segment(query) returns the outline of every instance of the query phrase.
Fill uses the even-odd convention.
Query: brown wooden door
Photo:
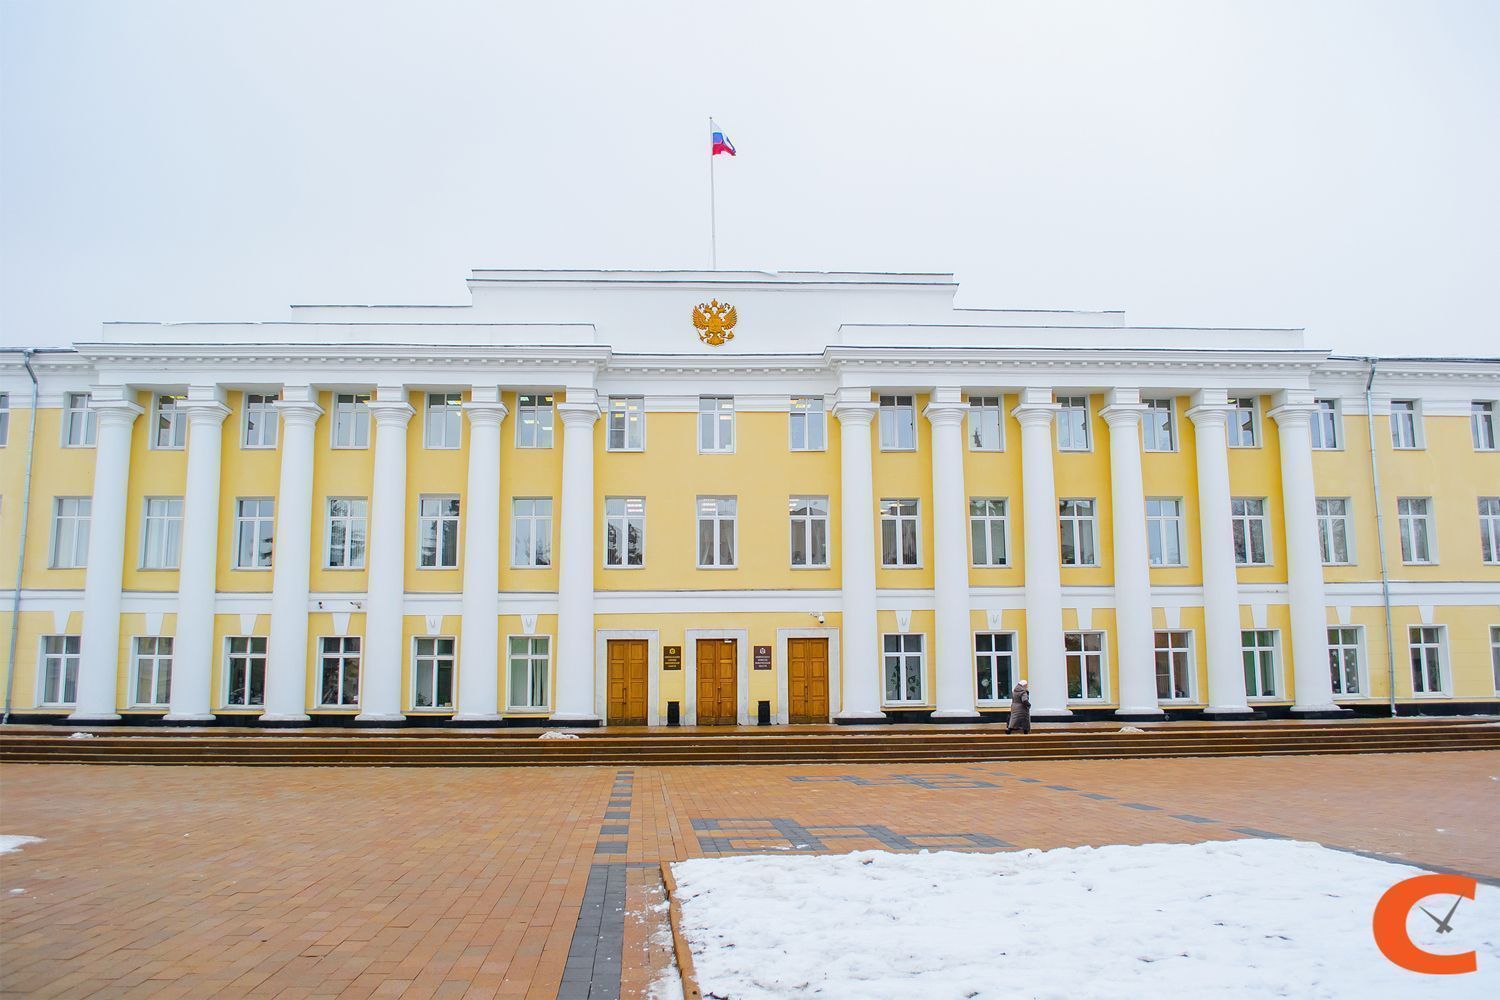
[[[735,640],[713,639],[699,639],[696,648],[697,696],[697,723],[701,725],[735,725],[737,721],[737,644]]]
[[[787,650],[788,689],[789,700],[788,713],[789,723],[829,723],[828,639],[824,638],[789,638]]]
[[[647,725],[648,669],[648,642],[643,639],[607,640],[607,682],[608,698],[606,723],[614,725]]]

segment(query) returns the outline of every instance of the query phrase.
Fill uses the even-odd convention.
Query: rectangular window
[[[978,567],[1001,567],[1009,565],[1007,540],[1008,528],[1008,498],[971,498],[969,504],[972,565]]]
[[[1312,446],[1314,449],[1335,450],[1342,448],[1341,422],[1338,401],[1333,399],[1316,399],[1316,412],[1310,426]]]
[[[320,705],[326,707],[350,707],[359,705],[359,686],[361,638],[357,636],[325,636],[320,638],[319,679]]]
[[[1435,546],[1432,531],[1432,502],[1430,498],[1404,498],[1398,498],[1398,523],[1402,560],[1409,564],[1427,564],[1435,561]]]
[[[698,568],[733,568],[736,564],[736,531],[737,499],[733,497],[700,497],[698,499]]]
[[[183,499],[179,497],[148,497],[145,501],[141,567],[145,569],[167,570],[179,568],[183,511]]]
[[[1493,677],[1496,691],[1500,694],[1500,626],[1491,626],[1490,631],[1490,640],[1492,660]]]
[[[414,647],[413,675],[414,689],[413,704],[415,709],[453,709],[453,683],[455,668],[455,639],[451,637],[416,637]]]
[[[1061,554],[1061,565],[1066,566],[1097,566],[1096,537],[1096,503],[1094,499],[1066,498],[1059,500],[1059,519]]]
[[[826,449],[826,421],[824,400],[820,397],[794,397],[791,402],[789,417],[789,446],[791,451],[822,451]]]
[[[264,703],[264,691],[267,639],[262,636],[229,636],[226,641],[226,707],[261,707]]]
[[[45,705],[72,705],[76,702],[80,659],[81,637],[77,635],[49,635],[42,637],[41,690],[40,704]]]
[[[458,449],[461,445],[462,415],[462,393],[425,393],[424,447],[428,449]]]
[[[550,661],[550,636],[510,636],[509,641],[509,708],[519,710],[534,710],[547,708],[549,700],[548,670]]]
[[[1232,407],[1227,427],[1228,439],[1228,446],[1234,448],[1253,448],[1259,446],[1259,427],[1257,399],[1253,397],[1232,397],[1229,401]]]
[[[629,397],[610,397],[608,401],[607,422],[607,449],[611,451],[643,451],[645,425],[643,396]]]
[[[882,549],[882,565],[888,567],[915,567],[920,565],[918,503],[917,499],[882,499],[880,510]]]
[[[1390,407],[1390,425],[1393,449],[1416,449],[1420,447],[1420,434],[1418,408],[1415,400],[1392,400]]]
[[[1089,421],[1088,396],[1058,396],[1057,401],[1060,408],[1056,413],[1057,427],[1057,446],[1059,451],[1089,451],[1091,447]]]
[[[271,567],[274,541],[274,500],[270,498],[238,498],[236,503],[235,550],[235,569],[259,569]]]
[[[176,450],[184,448],[186,443],[187,422],[186,417],[179,405],[186,398],[180,394],[158,394],[155,398],[155,410],[154,433],[152,439],[152,447],[159,450]]]
[[[513,501],[513,568],[542,568],[551,566],[551,545],[553,504],[551,498],[518,498]]]
[[[1099,631],[1065,632],[1065,654],[1069,700],[1101,700],[1104,696],[1104,633]]]
[[[517,433],[517,448],[546,448],[553,447],[554,411],[552,394],[520,394],[518,398]]]
[[[335,397],[332,447],[338,449],[364,449],[369,447],[370,417],[369,405],[370,397],[369,393],[339,393]]]
[[[1357,696],[1363,693],[1361,682],[1361,628],[1356,626],[1336,626],[1327,628],[1327,636],[1332,687],[1333,694],[1341,696]]]
[[[1496,404],[1492,401],[1472,401],[1471,406],[1471,429],[1474,448],[1481,451],[1492,451],[1497,449],[1496,415]]]
[[[1174,399],[1148,399],[1142,400],[1148,408],[1143,416],[1143,443],[1145,451],[1164,452],[1176,452],[1177,442]]]
[[[699,397],[699,450],[704,453],[721,452],[732,452],[734,448],[734,406],[732,397]]]
[[[974,396],[969,398],[969,410],[966,416],[970,451],[1003,451],[1004,444],[1002,396]]]
[[[59,497],[54,499],[53,527],[50,566],[55,569],[82,568],[87,564],[91,518],[91,497]]]
[[[419,498],[419,567],[452,569],[458,566],[458,544],[460,513],[460,502],[457,496],[424,496]]]
[[[1417,694],[1441,694],[1445,689],[1445,677],[1443,647],[1443,626],[1414,626],[1409,628],[1410,659],[1412,672],[1413,692]]]
[[[368,504],[367,498],[343,497],[329,497],[327,511],[327,534],[328,544],[327,567],[333,569],[364,569],[365,563]]]
[[[920,704],[923,700],[923,672],[925,635],[917,633],[891,633],[883,635],[883,666],[885,703],[890,704]]]
[[[1321,498],[1316,498],[1316,512],[1322,560],[1324,565],[1346,565],[1352,562],[1352,550],[1353,528],[1349,498]]]
[[[1253,698],[1274,698],[1277,694],[1276,674],[1278,634],[1275,630],[1242,630],[1242,654],[1247,696]]]
[[[1481,497],[1478,501],[1478,506],[1482,561],[1487,564],[1500,564],[1500,497]]]
[[[884,451],[905,451],[914,450],[916,446],[916,431],[914,397],[910,395],[881,395],[879,399],[880,449]]]
[[[8,444],[8,435],[10,415],[9,397],[9,393],[0,393],[0,446],[4,446]]]
[[[65,409],[63,415],[63,446],[68,447],[94,447],[96,438],[96,415],[90,406],[91,394],[86,392],[72,392],[65,395]]]
[[[1185,630],[1155,631],[1155,664],[1157,695],[1159,699],[1183,701],[1191,699],[1191,681],[1193,676],[1191,631]]]
[[[1019,678],[1016,663],[1016,634],[1012,632],[983,632],[975,634],[976,693],[978,702],[1000,703],[1009,698],[1012,689]]]
[[[795,567],[824,568],[828,567],[828,498],[821,496],[794,496],[789,498],[791,566]]]
[[[1180,566],[1184,564],[1183,553],[1183,504],[1180,498],[1147,498],[1145,502],[1146,509],[1149,561],[1151,566]]]
[[[1236,564],[1244,566],[1269,564],[1268,527],[1266,513],[1266,500],[1262,498],[1232,498],[1231,503],[1232,525]]]
[[[606,498],[605,507],[606,520],[605,527],[605,566],[614,568],[641,567],[644,563],[645,500],[640,497],[624,497],[620,498]]]
[[[277,440],[278,416],[276,405],[279,396],[274,394],[246,394],[245,399],[244,421],[242,447],[247,449],[274,448]]]
[[[134,665],[133,705],[140,707],[155,707],[166,706],[169,702],[174,641],[172,637],[152,636],[139,636],[134,639]]]

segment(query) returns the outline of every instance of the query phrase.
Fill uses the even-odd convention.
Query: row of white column
[[[932,427],[935,718],[974,717],[975,696],[963,427],[967,407],[957,389],[937,388],[924,412]],[[1034,716],[1068,716],[1057,498],[1054,484],[1052,423],[1058,407],[1049,389],[1024,389],[1012,413],[1021,426],[1022,486],[1027,671]],[[1109,428],[1119,715],[1159,715],[1141,447],[1142,403],[1138,389],[1112,390],[1101,413]],[[843,652],[843,720],[881,718],[882,659],[877,630],[871,424],[879,409],[869,389],[843,389],[833,408],[841,433]],[[1202,390],[1187,413],[1195,425],[1209,712],[1249,713],[1241,649],[1241,616],[1232,528],[1226,427],[1232,409],[1225,391]],[[1284,393],[1270,414],[1279,425],[1296,711],[1325,711],[1335,709],[1326,658],[1326,616],[1311,457],[1310,418],[1316,408],[1310,394]]]

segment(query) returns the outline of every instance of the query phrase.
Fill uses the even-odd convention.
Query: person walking
[[[1006,730],[1007,734],[1018,731],[1024,734],[1029,734],[1031,730],[1030,711],[1030,699],[1027,681],[1023,679],[1019,681],[1012,691],[1012,701]]]

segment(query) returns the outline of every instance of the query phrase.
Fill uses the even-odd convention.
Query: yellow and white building
[[[1028,677],[1036,716],[1067,717],[1483,710],[1500,707],[1500,360],[1353,359],[1306,347],[1300,330],[1131,328],[1119,313],[955,309],[952,276],[938,274],[474,271],[469,306],[297,306],[287,323],[106,324],[99,339],[67,350],[0,350],[0,565],[20,586],[0,592],[11,718],[618,724],[970,719],[1003,711],[1013,681]]]

